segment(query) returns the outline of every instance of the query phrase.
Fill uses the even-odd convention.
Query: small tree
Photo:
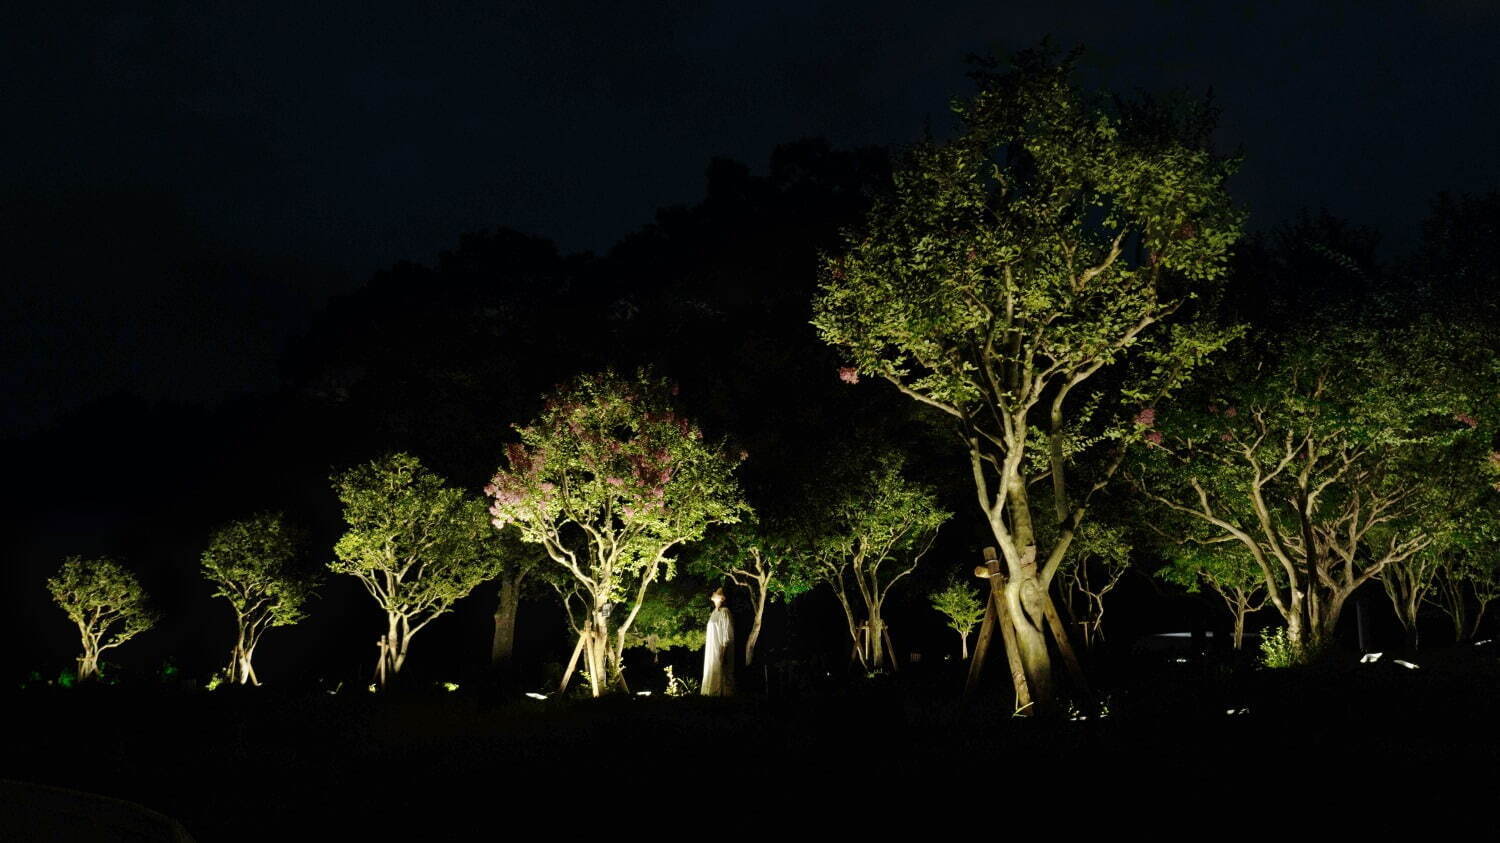
[[[622,656],[628,634],[653,583],[675,575],[674,547],[700,540],[710,524],[738,522],[744,508],[733,474],[737,462],[721,448],[708,445],[697,426],[671,409],[672,385],[643,371],[630,380],[609,372],[581,377],[547,399],[542,414],[530,425],[517,428],[521,441],[506,447],[506,461],[485,491],[493,500],[490,511],[497,529],[514,523],[525,541],[540,545],[574,583],[563,595],[577,595],[585,604],[574,661],[582,654],[595,697],[613,686],[623,687]],[[564,688],[571,677],[571,667],[563,679]]]
[[[227,599],[235,612],[237,635],[225,675],[232,683],[260,685],[252,664],[254,652],[265,629],[294,624],[306,617],[302,608],[315,589],[311,573],[297,570],[295,564],[303,538],[287,526],[280,513],[262,513],[227,525],[215,531],[201,558],[203,575],[217,586],[214,596]]]
[[[119,564],[107,558],[88,559],[75,556],[66,558],[57,575],[46,581],[52,598],[79,628],[83,652],[78,661],[78,679],[96,678],[99,674],[99,658],[103,651],[117,647],[156,624],[157,617],[147,606],[147,595],[135,575]]]
[[[419,631],[479,585],[498,573],[495,556],[481,552],[481,539],[489,528],[482,502],[448,486],[409,454],[395,453],[339,474],[332,479],[349,529],[334,547],[336,559],[328,564],[331,570],[357,578],[386,614],[387,628],[380,638],[376,677],[382,688],[394,680],[406,662],[411,640]]]
[[[1131,548],[1125,529],[1096,521],[1081,524],[1058,572],[1064,608],[1081,631],[1085,648],[1092,649],[1103,639],[1102,623],[1105,610],[1105,598],[1118,584],[1129,568]]]
[[[961,659],[968,659],[967,638],[975,626],[982,621],[986,608],[985,603],[980,600],[978,590],[968,586],[955,577],[949,577],[943,588],[928,595],[932,607],[946,617],[948,626],[959,634],[961,641]]]
[[[914,571],[950,514],[940,508],[933,492],[902,477],[900,457],[888,454],[880,456],[877,468],[851,481],[821,515],[823,528],[816,539],[815,576],[829,587],[843,610],[857,657],[866,671],[896,666],[894,653],[888,647],[890,633],[882,610],[893,586]]]
[[[745,643],[745,666],[753,664],[755,648],[759,638],[767,604],[774,599],[790,600],[812,588],[812,573],[805,541],[798,539],[794,530],[770,525],[757,521],[745,521],[719,534],[694,560],[694,568],[711,577],[724,577],[749,592],[753,611],[751,627]]]

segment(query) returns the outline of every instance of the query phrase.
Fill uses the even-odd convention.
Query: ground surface
[[[1022,798],[1048,809],[1085,808],[1069,822],[1128,815],[1126,806],[1173,806],[1177,814],[1259,800],[1413,798],[1415,783],[1490,786],[1500,765],[1500,660],[1481,649],[1422,653],[1418,671],[1345,659],[1314,671],[1256,671],[1167,661],[1134,665],[1109,694],[1108,718],[1016,720],[996,697],[960,700],[951,673],[914,671],[895,679],[832,684],[777,698],[724,701],[665,697],[536,701],[513,695],[429,692],[391,698],[310,690],[206,691],[164,687],[30,688],[0,695],[11,728],[0,777],[129,800],[178,820],[197,840],[279,839],[326,832],[376,839],[467,839],[480,836],[569,837],[589,826],[592,805],[606,805],[607,827],[628,821],[688,833],[719,803],[742,824],[802,822],[819,805],[834,815],[852,805],[877,818],[953,804],[997,808]],[[1048,782],[1013,792],[1007,782]],[[1005,763],[1027,758],[1023,773]]]

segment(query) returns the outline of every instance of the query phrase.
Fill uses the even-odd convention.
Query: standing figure
[[[734,673],[735,659],[733,618],[725,603],[727,599],[722,588],[717,588],[711,597],[715,607],[709,619],[706,631],[704,665],[701,693],[706,696],[732,696],[734,689]]]

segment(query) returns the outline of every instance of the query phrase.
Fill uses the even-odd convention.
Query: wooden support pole
[[[966,692],[974,691],[980,679],[994,628],[1000,628],[1015,694],[1017,711],[1030,714],[1031,704],[1029,687],[1019,653],[1005,592],[1007,578],[1000,564],[997,551],[992,547],[985,547],[984,552],[986,563],[976,574],[982,570],[990,585],[985,618],[971,660]]]
[[[1049,593],[1043,592],[1044,613],[1078,692],[1087,697],[1090,693],[1084,673],[1073,649],[1064,625],[1051,598]]]
[[[573,674],[584,647],[588,635],[587,628],[580,634],[579,638],[562,678],[558,689],[558,693],[565,692]]]

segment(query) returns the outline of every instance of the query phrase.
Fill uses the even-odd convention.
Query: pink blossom
[[[522,502],[523,496],[519,491],[502,489],[495,496],[498,504],[510,506],[518,504]]]
[[[1237,409],[1234,407],[1230,407],[1225,410],[1224,416],[1232,418],[1237,416]]]
[[[623,486],[623,481],[620,477],[611,476],[606,478],[606,483],[611,486],[618,487]]]
[[[1220,441],[1228,442],[1233,440],[1233,435],[1227,432],[1225,432],[1220,435]]]
[[[1472,416],[1463,412],[1459,412],[1454,415],[1454,419],[1466,425],[1471,429],[1474,429],[1478,427],[1478,421]]]
[[[1164,436],[1158,431],[1150,431],[1145,436],[1146,441],[1153,445],[1161,445]]]
[[[497,489],[496,485],[492,482],[492,483],[486,485],[483,490],[487,496],[495,496]]]
[[[540,484],[541,491],[546,494],[551,494],[556,488],[555,484],[549,481],[545,481]]]
[[[1136,416],[1134,420],[1137,425],[1148,428],[1154,426],[1156,419],[1156,412],[1154,408],[1143,408]]]
[[[635,509],[631,506],[627,505],[622,507],[622,511],[623,515],[627,518],[633,518],[635,514]]]
[[[741,449],[738,453],[739,460],[743,461],[747,460],[749,455],[747,450]]]
[[[1218,407],[1214,404],[1209,404],[1207,408],[1209,413],[1216,415],[1220,412]]]
[[[859,375],[857,367],[848,366],[839,368],[838,373],[840,380],[847,384],[857,384],[859,381]]]

